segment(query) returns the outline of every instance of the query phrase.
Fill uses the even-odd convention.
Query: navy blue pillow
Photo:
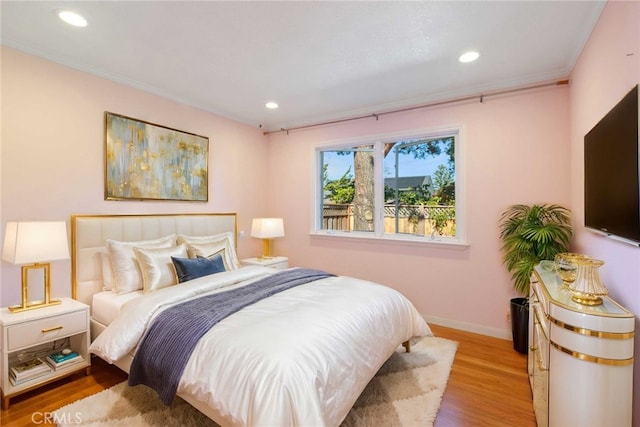
[[[176,270],[179,284],[180,283],[200,277],[226,271],[221,254],[216,254],[209,258],[200,257],[196,258],[182,258],[170,257]]]

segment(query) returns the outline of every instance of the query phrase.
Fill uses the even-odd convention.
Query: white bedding
[[[186,367],[178,389],[179,394],[197,402],[197,408],[206,408],[206,414],[222,425],[267,426],[337,426],[345,417],[368,382],[399,344],[415,336],[431,335],[431,331],[412,304],[396,290],[374,283],[342,276],[319,280],[282,292],[243,309],[220,322],[205,335],[195,349]],[[154,316],[165,307],[206,293],[217,292],[246,284],[276,271],[260,267],[249,267],[204,277],[144,295],[122,306],[120,314],[91,345],[90,351],[110,362],[118,361],[136,348],[147,326]]]
[[[92,319],[103,325],[109,325],[118,315],[122,307],[125,303],[142,295],[142,291],[139,291],[121,294],[111,291],[104,291],[94,294],[92,298],[91,313]]]

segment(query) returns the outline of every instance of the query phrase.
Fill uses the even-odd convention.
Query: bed
[[[399,345],[407,345],[412,338],[431,335],[430,329],[413,305],[395,290],[373,282],[298,268],[281,272],[260,266],[241,267],[236,256],[237,218],[235,213],[164,215],[71,215],[72,266],[72,297],[91,306],[91,352],[129,373],[131,381],[156,363],[142,358],[147,353],[167,355],[172,349],[192,348],[174,341],[169,329],[160,329],[160,334],[166,333],[167,344],[152,351],[144,347],[163,317],[171,313],[189,313],[190,305],[210,306],[210,302],[235,293],[254,295],[262,291],[263,283],[294,275],[315,276],[248,305],[244,305],[220,320],[194,344],[175,388],[176,394],[220,425],[270,426],[274,425],[337,426],[342,422],[366,385]],[[184,275],[182,283],[158,286],[168,276],[161,271],[169,253],[180,277],[183,263],[204,262],[224,267],[214,274]],[[125,278],[131,271],[118,257],[124,252],[126,262],[130,262],[130,248],[135,248],[136,269],[144,284],[135,289]],[[225,298],[220,307],[235,306]],[[166,245],[165,239],[175,239],[176,244]],[[181,356],[174,351],[168,359]],[[210,242],[223,236],[222,242]],[[123,288],[116,284],[129,283]]]

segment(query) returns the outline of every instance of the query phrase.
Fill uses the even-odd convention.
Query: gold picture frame
[[[105,200],[167,200],[208,202],[208,166],[209,138],[202,136],[174,129],[137,119],[105,111]]]

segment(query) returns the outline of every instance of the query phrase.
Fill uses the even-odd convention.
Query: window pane
[[[384,162],[384,225],[385,233],[455,236],[455,138],[451,136],[437,139],[418,139],[386,143],[384,150],[386,154]]]
[[[357,231],[374,232],[374,200],[375,196],[374,179],[374,145],[365,145],[335,150],[326,150],[321,152],[322,176],[322,207],[321,212],[323,230]]]
[[[431,236],[433,240],[456,244],[464,241],[465,234],[464,223],[457,223],[456,212],[456,193],[464,189],[456,189],[456,167],[464,166],[460,162],[456,165],[455,150],[459,134],[457,129],[446,133],[432,134],[428,137],[412,137],[392,139],[381,139],[356,145],[318,150],[319,163],[322,167],[318,177],[320,183],[317,201],[317,230],[328,231],[353,231],[369,233],[381,238],[406,240],[403,236],[412,236],[409,240],[416,240],[413,236]],[[458,206],[459,211],[465,206]]]

